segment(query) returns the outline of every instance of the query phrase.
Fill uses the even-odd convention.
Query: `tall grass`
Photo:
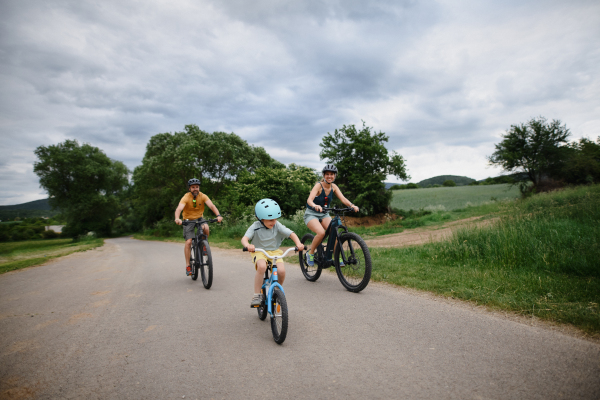
[[[558,322],[570,323],[597,336],[600,332],[600,184],[538,195],[526,200],[514,203],[498,223],[487,227],[464,229],[455,232],[450,240],[407,249],[371,249],[374,262],[373,278],[443,294]]]

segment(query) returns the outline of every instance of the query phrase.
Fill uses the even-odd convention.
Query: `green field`
[[[464,186],[400,190],[393,191],[394,195],[391,203],[391,207],[404,210],[417,210],[422,209],[434,211],[449,211],[464,208],[470,206],[476,206],[481,205],[495,201],[512,200],[520,197],[520,193],[517,187],[506,184],[500,185]]]
[[[76,242],[71,239],[33,240],[14,242],[0,243],[0,274],[10,271],[31,266],[42,264],[51,259],[67,255],[76,252],[89,250],[103,245],[103,239],[91,238],[86,238]]]

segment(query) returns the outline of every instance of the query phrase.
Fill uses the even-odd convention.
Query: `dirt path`
[[[453,231],[470,226],[485,226],[500,220],[497,218],[482,220],[483,217],[473,217],[447,223],[441,226],[429,227],[424,227],[408,230],[400,233],[380,236],[373,239],[366,240],[368,247],[404,247],[414,245],[419,245],[430,242],[440,241],[450,237]]]

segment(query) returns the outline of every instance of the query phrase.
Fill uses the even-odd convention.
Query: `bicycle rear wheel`
[[[304,246],[309,248],[299,252],[299,261],[302,273],[308,281],[314,282],[320,277],[322,270],[321,266],[316,263],[311,267],[306,263],[305,254],[308,253],[310,247],[314,238],[314,235],[307,233],[302,237],[301,242]]]
[[[339,280],[346,289],[352,292],[359,292],[365,288],[368,284],[371,276],[372,269],[370,252],[368,247],[362,238],[357,234],[350,232],[343,233],[335,250],[334,263]],[[342,251],[346,261],[344,266],[339,266],[342,255]]]
[[[210,248],[209,244],[207,240],[202,240],[199,244],[203,246],[201,262],[200,268],[203,284],[206,289],[208,289],[211,287],[213,278],[213,270],[212,257]]]
[[[272,303],[273,301],[272,308],[273,313],[271,316],[271,325],[273,337],[277,344],[282,344],[285,340],[287,334],[288,324],[288,310],[285,296],[281,290],[277,287],[273,290]]]
[[[192,246],[190,254],[191,276],[192,280],[197,280],[198,276],[199,262],[200,259],[199,254],[198,247],[196,244],[195,239],[192,243]]]

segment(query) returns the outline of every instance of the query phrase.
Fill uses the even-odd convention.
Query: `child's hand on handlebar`
[[[248,244],[248,246],[246,246],[249,253],[250,252],[255,252],[255,246],[251,244]]]

